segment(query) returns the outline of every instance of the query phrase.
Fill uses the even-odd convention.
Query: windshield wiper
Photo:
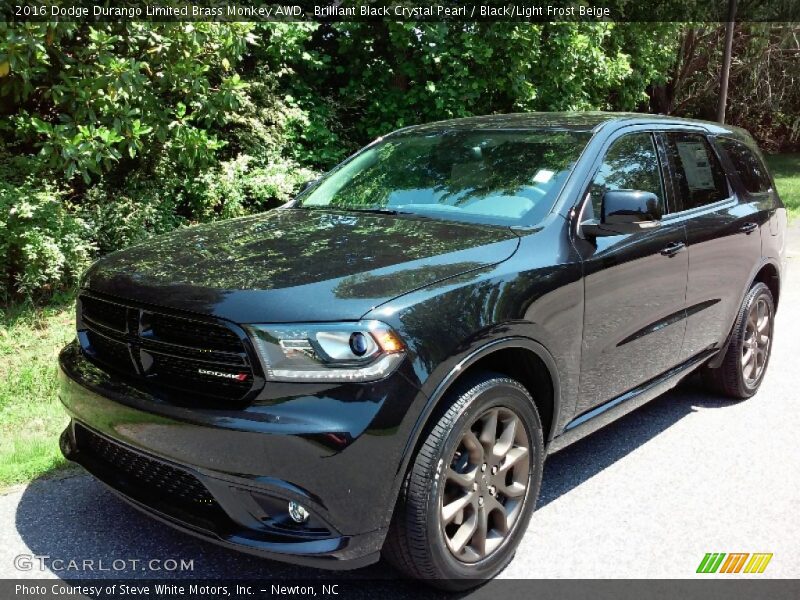
[[[378,207],[360,208],[352,208],[348,207],[343,210],[349,210],[359,212],[364,212],[376,214],[396,215],[401,214],[409,214],[411,213],[399,211],[395,209],[383,208]]]
[[[357,212],[388,215],[417,215],[414,212],[382,207],[369,207],[341,206],[339,207],[326,207],[330,210],[337,210],[349,212]]]
[[[321,210],[347,212],[354,212],[376,214],[395,216],[400,215],[410,215],[421,218],[430,218],[415,212],[388,208],[374,207],[334,206],[323,206],[307,207],[303,205],[300,205],[295,208],[301,208],[309,210]]]

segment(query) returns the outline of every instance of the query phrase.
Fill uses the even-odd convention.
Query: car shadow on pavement
[[[142,514],[118,498],[90,476],[82,474],[71,477],[35,481],[26,488],[18,505],[15,518],[17,532],[31,554],[48,556],[62,561],[63,569],[49,569],[64,580],[91,578],[160,579],[288,579],[385,580],[379,587],[395,598],[420,597],[420,585],[398,580],[398,573],[383,561],[360,570],[335,573],[267,560],[226,549],[177,531]],[[710,396],[694,381],[690,380],[672,392],[648,404],[581,441],[548,458],[546,465],[539,507],[552,502],[650,440],[693,411],[695,407],[731,406],[730,402]],[[157,569],[168,559],[193,561],[191,571]],[[69,569],[69,562],[75,560],[80,570]],[[18,574],[25,577],[36,577],[36,571]],[[372,596],[377,592],[371,583]]]
[[[543,507],[605,469],[695,411],[695,407],[712,408],[721,408],[733,406],[738,402],[708,393],[698,376],[692,376],[668,393],[659,397],[592,434],[548,457],[545,465],[538,507]]]

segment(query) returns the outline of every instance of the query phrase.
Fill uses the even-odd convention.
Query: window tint
[[[765,192],[770,190],[772,185],[766,168],[758,156],[749,148],[743,143],[727,138],[719,138],[718,140],[733,164],[746,190],[751,193]]]
[[[651,133],[638,133],[625,136],[615,141],[609,149],[590,187],[591,204],[585,207],[584,219],[600,218],[602,197],[606,191],[623,190],[633,190],[651,192],[659,198],[659,213],[663,215],[664,197],[657,154]]]
[[[704,136],[698,134],[678,133],[665,134],[667,151],[675,184],[677,210],[685,210],[713,203],[727,198],[729,194],[727,182],[721,166],[709,143]]]

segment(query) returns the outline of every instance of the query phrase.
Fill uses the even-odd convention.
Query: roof
[[[661,115],[637,113],[587,111],[585,112],[540,112],[488,115],[440,121],[401,129],[397,133],[418,133],[460,130],[531,130],[550,129],[592,132],[596,131],[605,124],[612,122],[628,125],[643,123],[663,122],[702,126],[712,133],[726,133],[740,135],[744,132],[738,128],[722,125],[718,123]]]

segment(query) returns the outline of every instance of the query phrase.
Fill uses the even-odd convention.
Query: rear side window
[[[703,135],[687,133],[666,133],[665,137],[667,154],[674,180],[677,210],[686,210],[717,202],[729,197],[728,184],[723,170],[707,139]]]
[[[746,190],[751,193],[768,192],[772,186],[768,172],[760,158],[749,148],[744,144],[738,141],[727,138],[718,138],[719,143],[732,162]]]

